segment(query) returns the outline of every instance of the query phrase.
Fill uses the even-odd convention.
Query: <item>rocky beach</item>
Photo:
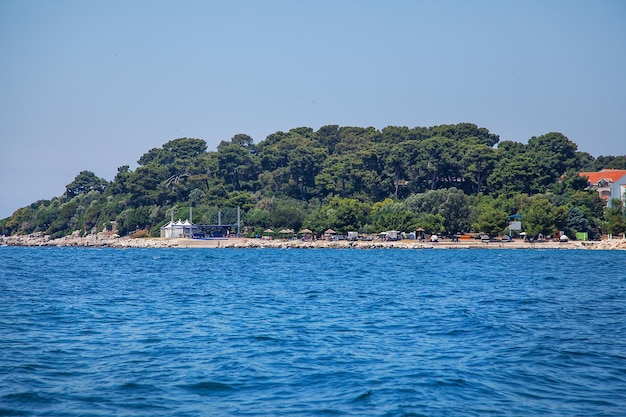
[[[563,242],[547,241],[531,242],[517,239],[509,242],[469,240],[455,242],[448,240],[442,240],[434,242],[410,240],[386,241],[379,239],[368,241],[326,240],[305,241],[297,239],[283,239],[269,240],[258,238],[188,239],[190,238],[141,238],[121,237],[115,234],[107,233],[101,233],[82,236],[77,232],[69,236],[53,239],[48,235],[39,234],[6,236],[0,236],[0,246],[91,247],[127,248],[296,248],[375,249],[379,248],[416,249],[531,249],[565,249],[626,250],[626,239],[616,239],[597,241],[575,241]]]

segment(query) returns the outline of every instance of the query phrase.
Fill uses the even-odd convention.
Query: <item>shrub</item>
[[[151,236],[148,230],[142,229],[138,229],[140,230],[137,230],[130,235],[131,238],[146,238]]]

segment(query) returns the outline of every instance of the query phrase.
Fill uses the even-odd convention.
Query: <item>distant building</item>
[[[623,190],[620,195],[620,185],[626,184],[626,170],[610,169],[602,169],[601,171],[595,172],[581,172],[577,175],[588,177],[590,188],[597,191],[601,199],[607,202],[612,198],[618,198],[623,200]]]
[[[192,237],[195,232],[196,234],[198,227],[187,220],[183,221],[179,220],[176,222],[169,222],[164,226],[160,228],[160,238],[171,238]]]
[[[611,192],[610,199],[617,199],[622,201],[622,203],[626,205],[626,175],[613,183],[610,188]]]

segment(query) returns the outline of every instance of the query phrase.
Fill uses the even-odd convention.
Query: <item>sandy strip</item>
[[[598,242],[554,242],[550,241],[531,243],[523,241],[501,242],[493,242],[485,243],[477,240],[456,242],[442,241],[434,243],[428,242],[419,242],[414,240],[388,241],[377,240],[369,241],[330,241],[320,240],[314,241],[288,240],[266,240],[250,238],[230,238],[225,240],[166,239],[177,247],[190,248],[327,248],[346,249],[350,248],[361,249],[389,248],[412,249],[468,249],[472,248],[489,249],[612,249],[626,249],[626,240],[617,240]]]
[[[492,249],[577,249],[626,250],[626,239],[619,239],[598,241],[572,242],[555,242],[551,241],[530,243],[526,241],[516,240],[509,242],[493,242],[485,243],[478,240],[454,242],[444,240],[436,243],[426,242],[419,242],[414,240],[388,241],[377,240],[369,241],[330,241],[322,240],[312,241],[290,240],[269,240],[250,238],[235,238],[206,240],[200,239],[174,238],[170,239],[154,238],[142,238],[134,239],[127,237],[118,237],[103,233],[83,237],[69,236],[51,240],[49,236],[34,235],[26,236],[0,236],[0,245],[17,246],[100,247],[125,248],[308,248],[365,249],[388,248],[413,249],[467,249],[471,248]]]

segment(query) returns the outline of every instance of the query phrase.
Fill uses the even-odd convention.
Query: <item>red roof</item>
[[[580,172],[578,176],[587,176],[590,184],[596,185],[600,180],[604,179],[612,183],[613,183],[621,178],[626,175],[626,170],[612,169],[604,169],[598,172]]]

